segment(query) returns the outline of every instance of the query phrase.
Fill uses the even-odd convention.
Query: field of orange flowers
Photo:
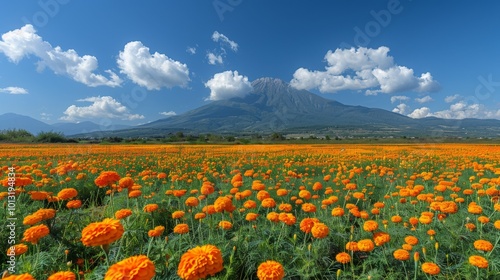
[[[4,279],[234,279],[500,279],[500,205],[499,199],[500,171],[500,145],[431,144],[405,145],[176,145],[0,145],[1,184],[0,197],[3,202],[0,215],[2,229],[0,233],[1,265]]]

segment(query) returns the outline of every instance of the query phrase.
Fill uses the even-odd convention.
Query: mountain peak
[[[254,89],[254,92],[275,92],[288,91],[290,85],[282,80],[276,78],[268,77],[265,77],[257,79],[251,83]]]

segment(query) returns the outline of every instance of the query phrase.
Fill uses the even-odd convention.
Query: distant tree
[[[45,143],[62,143],[67,142],[67,140],[65,136],[61,133],[51,132],[41,132],[36,136],[35,140],[36,142]]]
[[[270,139],[271,137],[271,140],[275,141],[280,140],[284,140],[285,138],[282,134],[275,132],[271,135]]]
[[[331,140],[330,136],[328,135],[326,135],[325,138],[325,140]]]
[[[1,141],[10,142],[33,142],[34,140],[34,135],[27,131],[28,130],[20,129],[11,129],[9,130],[5,130],[0,132],[0,139]]]

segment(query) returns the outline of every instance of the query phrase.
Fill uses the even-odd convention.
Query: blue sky
[[[247,94],[252,90],[250,82],[261,77],[280,78],[294,86],[346,104],[381,108],[417,118],[431,116],[447,118],[500,118],[500,69],[499,2],[386,0],[382,1],[272,1],[266,0],[150,1],[2,0],[0,4],[0,103],[0,114],[11,112],[30,116],[48,123],[88,121],[135,125],[182,113],[214,101]]]

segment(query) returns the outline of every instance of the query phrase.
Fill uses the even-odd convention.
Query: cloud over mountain
[[[384,46],[374,49],[361,47],[357,48],[329,50],[324,57],[327,63],[325,71],[311,70],[304,68],[300,68],[296,70],[290,83],[294,87],[298,89],[309,89],[318,88],[321,93],[333,93],[345,90],[365,90],[366,95],[374,95],[378,93],[395,93],[407,91],[426,92],[433,92],[440,89],[439,84],[435,81],[429,72],[424,73],[419,76],[415,76],[413,69],[395,64],[393,57],[388,55],[389,49],[390,48]]]
[[[76,101],[83,102],[91,102],[92,104],[88,106],[81,106],[81,107],[74,105],[69,106],[64,112],[64,116],[59,119],[69,121],[76,121],[86,119],[97,119],[104,118],[111,119],[132,120],[143,119],[144,116],[137,114],[131,114],[128,108],[110,96],[99,96],[97,97],[89,97],[84,99],[80,99]]]
[[[212,101],[219,100],[228,99],[234,97],[243,97],[252,90],[252,86],[247,77],[242,75],[239,75],[238,71],[226,71],[224,72],[215,74],[214,77],[205,83],[205,87],[210,88],[210,95],[207,99]]]

